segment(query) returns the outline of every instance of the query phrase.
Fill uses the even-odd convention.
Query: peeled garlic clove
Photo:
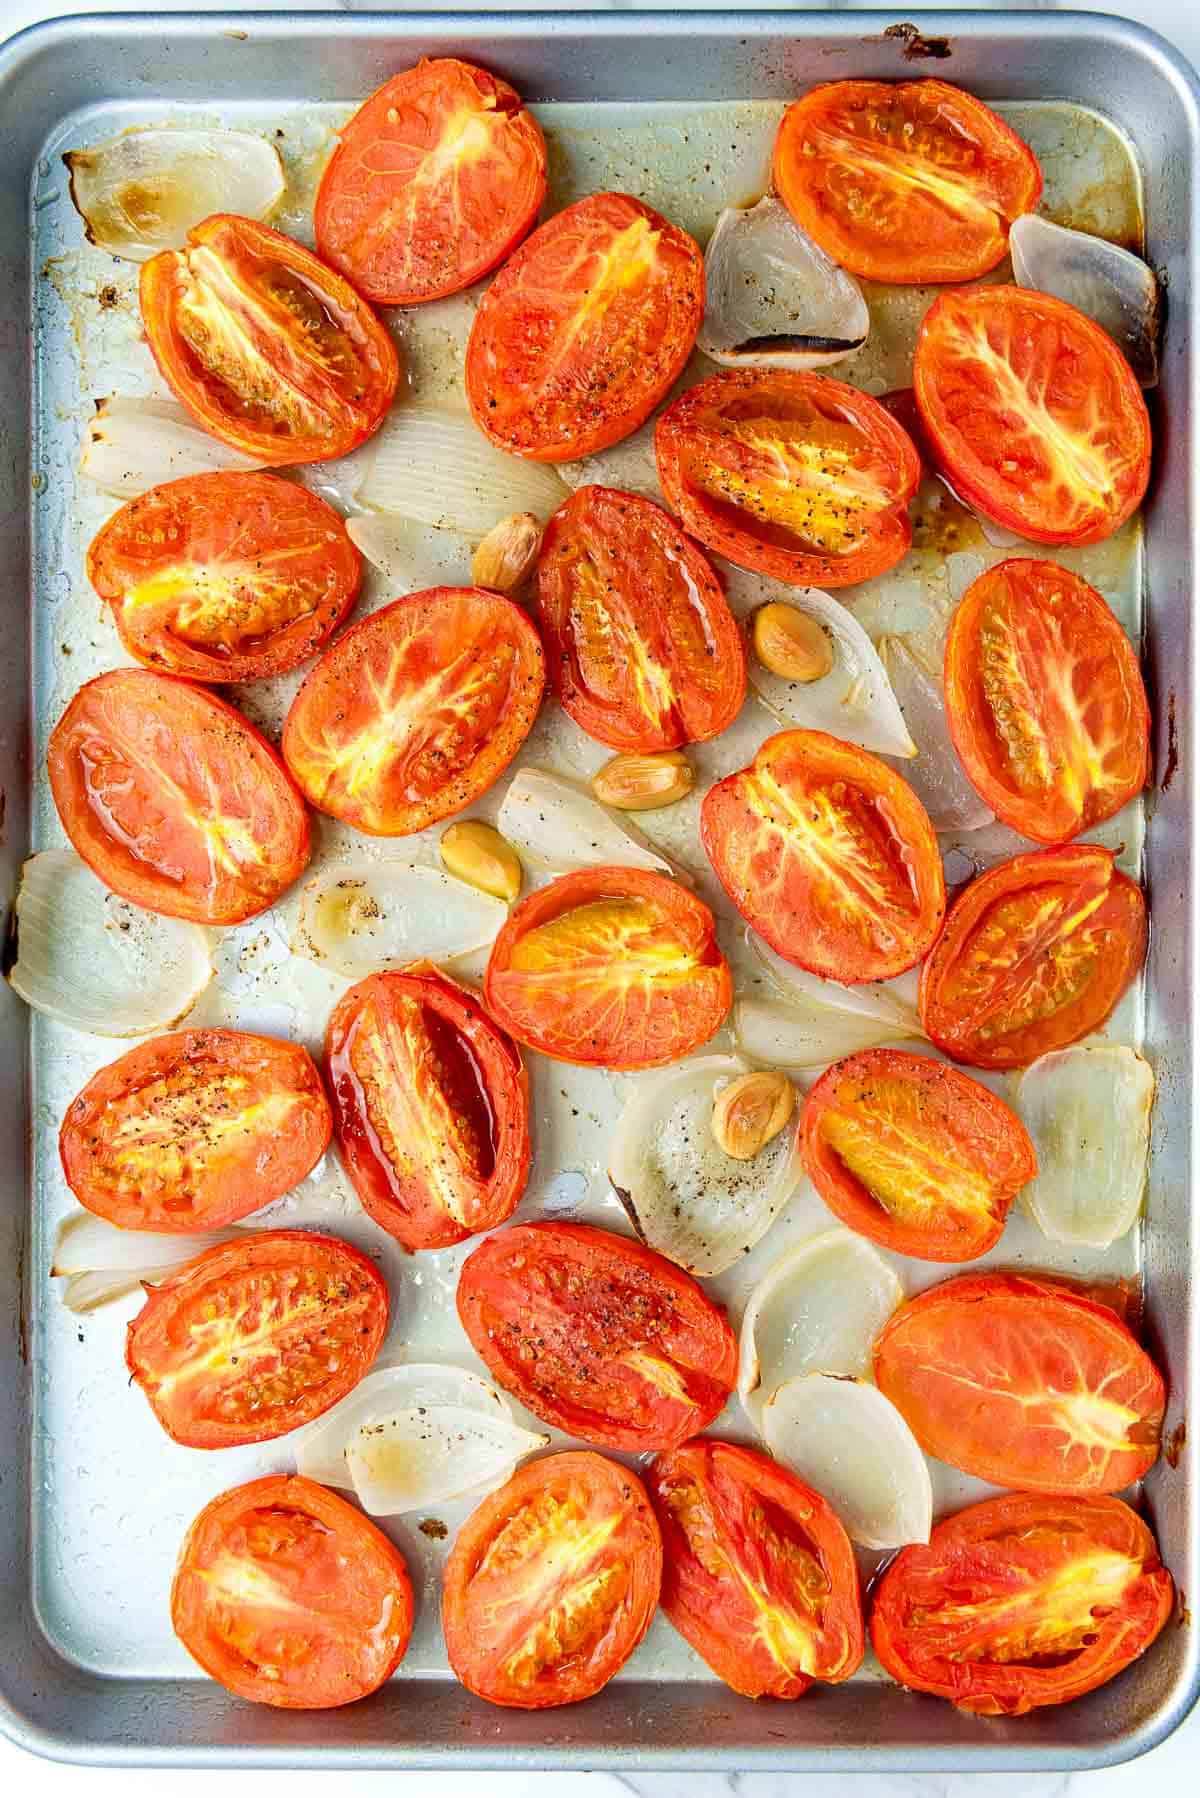
[[[311,1424],[303,1427],[288,1438],[301,1474],[322,1484],[352,1489],[346,1449],[365,1424],[413,1409],[457,1409],[512,1423],[512,1411],[505,1396],[480,1375],[454,1365],[416,1363],[372,1369],[345,1398]]]
[[[59,849],[36,854],[24,864],[16,900],[17,958],[8,975],[11,986],[32,1008],[85,1033],[106,1037],[129,1037],[171,1028],[185,1017],[213,977],[208,940],[200,926],[146,911],[109,892],[73,850]]]
[[[1012,224],[1009,241],[1015,281],[1020,286],[1048,293],[1076,307],[1103,328],[1122,349],[1142,386],[1157,385],[1161,302],[1159,284],[1151,268],[1135,254],[1106,240],[1052,223],[1034,214],[1024,214]]]
[[[833,1377],[818,1373],[787,1381],[771,1395],[763,1411],[763,1437],[772,1455],[828,1499],[853,1540],[870,1549],[887,1549],[928,1540],[932,1525],[932,1488],[928,1465],[907,1423],[887,1398],[866,1381]]]
[[[682,1063],[656,1076],[644,1076],[618,1123],[610,1152],[609,1178],[639,1235],[648,1245],[697,1276],[721,1273],[758,1241],[790,1201],[803,1179],[793,1131],[779,1132],[750,1163],[727,1155],[711,1131],[713,1104],[724,1086],[749,1072],[747,1062],[732,1056],[709,1056]]]
[[[424,591],[437,586],[470,586],[471,554],[468,537],[460,531],[444,530],[388,514],[372,513],[346,519],[347,533],[364,558],[388,579],[397,595]]]
[[[730,1158],[745,1162],[754,1160],[788,1123],[795,1109],[795,1088],[786,1076],[774,1070],[754,1070],[740,1075],[718,1093],[712,1108],[712,1132],[719,1146]]]
[[[107,493],[123,501],[138,496],[166,481],[217,471],[249,471],[263,466],[262,462],[230,448],[205,432],[174,399],[112,397],[101,401],[94,417],[86,424],[79,473]]]
[[[509,595],[516,593],[526,582],[536,565],[543,535],[542,526],[531,512],[512,514],[495,525],[477,546],[472,559],[471,576],[473,585]]]
[[[599,865],[635,866],[673,876],[678,872],[667,859],[652,849],[640,832],[617,817],[572,782],[544,770],[522,768],[513,779],[499,811],[501,833],[525,856],[559,872]]]
[[[806,369],[834,363],[864,345],[871,325],[867,305],[855,280],[828,257],[773,196],[766,196],[751,208],[722,210],[705,254],[706,300],[704,320],[697,341],[702,352],[723,366]]]
[[[758,661],[769,672],[780,676],[787,681],[805,684],[821,679],[832,671],[835,659],[832,645],[820,624],[809,614],[785,602],[773,601],[762,607],[752,617],[752,642]]]
[[[786,961],[753,931],[747,931],[747,940],[752,951],[788,1001],[798,1006],[814,1006],[848,1016],[859,1017],[885,1027],[887,1035],[876,1040],[898,1040],[924,1037],[919,1013],[919,969],[914,969],[884,981],[868,981],[850,986],[819,976]]]
[[[895,763],[898,770],[919,796],[936,830],[970,831],[983,828],[995,817],[967,778],[949,735],[940,671],[932,671],[898,638],[885,638],[880,647],[881,657],[917,752],[912,759]]]
[[[676,803],[691,791],[695,782],[695,772],[685,753],[679,749],[653,752],[629,752],[615,755],[594,775],[591,783],[594,795],[601,803],[619,810],[653,810]]]
[[[71,199],[84,220],[88,240],[117,257],[142,263],[162,250],[183,248],[188,232],[214,213],[231,213],[257,219],[267,218],[281,200],[287,181],[278,151],[265,139],[253,133],[221,129],[146,128],[131,130],[86,150],[66,152],[63,159],[69,171]]]
[[[1140,1211],[1145,1189],[1151,1115],[1156,1082],[1149,1064],[1129,1046],[1099,1045],[1094,1047],[1077,1046],[1043,1055],[1022,1073],[1016,1086],[1016,1107],[1035,1144],[1039,1172],[1020,1193],[1022,1204],[1043,1234],[1052,1241],[1105,1248],[1132,1229]]]
[[[523,879],[523,871],[517,852],[494,827],[478,818],[454,822],[443,832],[439,842],[439,852],[447,870],[453,876],[509,905],[518,897]]]
[[[903,1291],[894,1271],[865,1239],[842,1227],[808,1238],[781,1255],[750,1294],[741,1325],[738,1392],[747,1413],[757,1423],[765,1399],[787,1380],[814,1373],[855,1377],[868,1371],[874,1338],[903,1299]]]
[[[362,505],[425,524],[483,537],[500,518],[527,511],[544,520],[567,498],[567,489],[553,468],[505,453],[489,443],[467,414],[403,400],[394,408],[371,441],[372,449],[357,497]]]
[[[433,1505],[444,1504],[473,1490],[504,1484],[522,1458],[548,1445],[549,1434],[528,1432],[508,1419],[461,1407],[421,1405],[364,1420],[346,1444],[346,1462],[352,1486],[363,1509],[371,1516],[396,1515]]]
[[[444,964],[490,944],[507,918],[507,908],[499,899],[439,870],[402,862],[366,862],[329,867],[304,886],[293,950],[355,981],[374,971],[402,967],[418,959]]]
[[[79,1211],[66,1218],[58,1228],[50,1277],[66,1281],[61,1295],[66,1308],[84,1314],[138,1289],[145,1283],[155,1284],[194,1257],[238,1234],[232,1230],[191,1234],[175,1237],[120,1228],[89,1212]]]

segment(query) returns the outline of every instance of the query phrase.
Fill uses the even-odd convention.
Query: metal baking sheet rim
[[[1191,1123],[1200,982],[1195,976],[1199,902],[1192,873],[1197,801],[1189,731],[1200,697],[1191,642],[1193,573],[1200,568],[1200,449],[1189,428],[1200,415],[1200,362],[1171,293],[1200,293],[1200,85],[1181,57],[1157,35],[1125,20],[1085,13],[921,13],[919,30],[881,13],[240,14],[175,15],[156,41],[143,14],[81,17],[36,24],[0,48],[0,91],[13,150],[0,173],[0,534],[12,592],[29,590],[28,445],[32,385],[24,326],[30,294],[28,210],[34,156],[55,124],[80,105],[105,97],[296,94],[295,55],[325,50],[313,66],[320,97],[353,99],[391,71],[397,57],[478,45],[532,97],[630,97],[620,75],[654,98],[692,97],[697,79],[725,98],[750,81],[764,95],[832,76],[945,74],[994,97],[1067,98],[1095,106],[1127,129],[1144,163],[1151,259],[1168,274],[1168,317],[1159,438],[1162,459],[1148,525],[1148,674],[1157,692],[1156,768],[1162,787],[1149,836],[1147,870],[1155,914],[1147,1042],[1178,1057],[1156,1127],[1147,1256],[1163,1260],[1164,1282],[1148,1282],[1148,1323],[1172,1370],[1177,1463],[1156,1468],[1146,1492],[1185,1604],[1200,1595],[1200,1440],[1186,1438],[1188,1388],[1200,1379],[1200,1269],[1189,1201],[1200,1188]],[[1078,1770],[1114,1764],[1148,1751],[1180,1724],[1200,1694],[1200,1648],[1194,1628],[1180,1623],[1120,1682],[1068,1707],[1018,1720],[974,1720],[888,1685],[819,1689],[796,1705],[751,1704],[718,1686],[618,1682],[585,1705],[547,1712],[498,1712],[448,1681],[394,1682],[367,1702],[337,1712],[285,1713],[242,1705],[208,1682],[104,1679],[60,1659],[40,1638],[30,1605],[25,1228],[29,1196],[23,1008],[0,991],[0,1033],[13,1051],[0,1062],[0,1438],[9,1448],[0,1478],[0,1729],[24,1748],[50,1758],[89,1764],[394,1769],[433,1767],[890,1771]],[[29,687],[16,649],[26,618],[21,612],[0,677],[0,788],[0,878],[10,894],[27,844]],[[660,54],[627,59],[627,47],[650,39]],[[1104,69],[1112,85],[1087,84]]]

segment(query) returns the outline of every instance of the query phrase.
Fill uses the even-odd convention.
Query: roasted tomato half
[[[681,1058],[713,1036],[732,1002],[732,976],[716,942],[714,916],[702,901],[665,875],[627,867],[597,867],[562,876],[526,898],[513,911],[494,941],[485,978],[485,995],[492,1014],[518,1041],[558,1060],[625,1070],[663,1065]]]
[[[1102,596],[1076,575],[1047,561],[1015,558],[987,570],[967,590],[952,619],[945,651],[945,700],[951,738],[971,782],[999,818],[1025,836],[1048,845],[1064,842],[1114,815],[1147,783],[1150,765],[1148,705],[1135,650]]]
[[[921,324],[914,359],[914,389],[932,451],[960,497],[996,523],[1038,543],[1085,544],[1108,538],[1133,514],[1145,494],[1151,468],[1150,420],[1138,381],[1113,340],[1084,314],[1049,294],[1015,287],[987,286],[943,293]]]
[[[314,221],[318,253],[375,304],[403,305],[436,299],[467,287],[499,264],[530,229],[546,192],[546,149],[540,128],[509,83],[455,57],[427,59],[393,77],[368,98],[339,133],[339,143],[325,169],[315,202]]]
[[[404,1557],[382,1532],[349,1502],[308,1479],[293,1475],[270,1475],[232,1489],[211,1501],[195,1520],[183,1544],[171,1592],[171,1620],[177,1636],[204,1671],[238,1697],[282,1708],[320,1710],[356,1701],[378,1688],[398,1666],[408,1646],[413,1618],[412,1590]]]
[[[343,1241],[305,1231],[262,1231],[211,1248],[150,1289],[144,1308],[127,1326],[126,1365],[170,1438],[189,1447],[215,1449],[271,1440],[315,1419],[352,1390],[377,1356],[387,1328],[389,1305],[386,1283],[366,1256]]]
[[[60,1154],[67,1183],[83,1205],[121,1228],[163,1232],[210,1230],[235,1222],[293,1189],[317,1163],[331,1140],[331,1114],[318,1072],[307,1051],[297,1044],[230,1029],[188,1029],[153,1038],[98,1071],[69,1106],[60,1131]]]
[[[204,688],[144,669],[118,669],[97,677],[79,689],[51,734],[47,759],[51,790],[60,819],[75,850],[111,891],[149,910],[210,925],[234,925],[267,910],[303,871],[310,853],[309,825],[302,799],[275,751],[240,712]]]
[[[217,213],[189,231],[184,249],[160,252],[142,266],[139,304],[146,337],[160,372],[182,404],[211,435],[268,465],[320,462],[346,454],[375,431],[391,405],[400,373],[395,343],[365,301],[343,277],[294,240],[249,218]]]
[[[655,1459],[649,1474],[650,1491],[662,1532],[665,1553],[662,1605],[668,1619],[725,1683],[746,1697],[798,1698],[817,1680],[836,1684],[854,1675],[865,1653],[862,1608],[855,1554],[843,1526],[825,1499],[764,1453],[707,1438],[699,1438]]]
[[[821,732],[796,730],[775,734],[760,747],[752,764],[717,783],[705,797],[701,812],[701,840],[710,861],[728,895],[751,926],[786,960],[844,984],[884,979],[906,970],[924,955],[940,927],[945,907],[945,887],[936,835],[922,804],[905,781],[877,756]]]
[[[409,1250],[445,1247],[505,1221],[518,1203],[528,1178],[530,1152],[527,1082],[519,1051],[472,994],[426,963],[404,971],[375,973],[351,988],[335,1008],[327,1030],[326,1057],[338,1144],[345,1167],[368,1214]]]
[[[996,1245],[1017,1192],[1038,1172],[1035,1150],[1024,1126],[1007,1105],[976,1081],[935,1059],[888,1048],[871,1048],[848,1057],[828,1069],[807,1095],[801,1116],[799,1141],[806,1171],[825,1202],[844,1223],[896,1253],[943,1263],[972,1260]]]
[[[1153,1642],[1172,1613],[1174,1589],[1149,1528],[1124,1502],[1112,1497],[1056,1498],[1014,1493],[974,1505],[936,1524],[928,1543],[906,1547],[891,1561],[876,1589],[871,1620],[872,1645],[886,1671],[903,1685],[948,1699],[965,1712],[1015,1716],[1074,1699],[1114,1678]]]
[[[724,1315],[693,1278],[660,1255],[629,1238],[581,1224],[544,1222],[514,1226],[486,1239],[464,1262],[458,1285],[457,1310],[468,1337],[499,1383],[539,1418],[583,1440],[616,1449],[636,1451],[672,1448],[709,1424],[723,1408],[736,1379],[738,1346]]]
[[[874,1363],[878,1388],[899,1408],[925,1451],[968,1473],[1001,1486],[1055,1494],[1116,1492],[1143,1476],[1158,1457],[1166,1390],[1159,1370],[1113,1310],[1045,1276],[999,1273],[961,1276],[927,1291],[897,1309],[875,1342]]]
[[[1115,868],[1113,853],[1090,844],[1020,855],[985,872],[967,887],[950,909],[945,928],[922,970],[920,997],[922,1021],[931,1040],[957,1060],[991,1069],[1019,1068],[1100,1028],[1142,965],[1147,945],[1147,909],[1140,888]]]
[[[913,82],[842,81],[819,85],[787,108],[776,138],[772,171],[776,188],[794,218],[836,262],[858,276],[892,284],[966,282],[984,274],[1005,257],[1012,220],[1035,207],[1043,187],[1040,168],[1032,152],[995,112],[965,91],[936,79]]]
[[[442,1621],[450,1665],[458,1680],[475,1694],[495,1704],[532,1710],[579,1701],[598,1692],[629,1658],[646,1633],[657,1606],[663,1559],[659,1530],[641,1481],[628,1469],[591,1452],[573,1450],[528,1463],[478,1507],[460,1529],[445,1568]]]
[[[539,461],[563,461],[594,453],[633,433],[663,398],[686,363],[703,316],[705,283],[702,253],[691,237],[637,199],[616,192],[588,196],[554,215],[510,258],[484,295],[475,318],[466,355],[466,394],[477,425],[499,448]]]
[[[256,472],[213,472],[167,482],[128,502],[106,524],[89,547],[86,570],[95,589],[110,606],[124,649],[143,665],[206,682],[241,682],[292,670],[316,651],[347,614],[359,590],[362,563],[339,515],[319,497],[293,482]]]
[[[873,397],[830,377],[795,371],[724,371],[688,389],[661,413],[656,429],[656,456],[664,494],[686,529],[709,548],[743,567],[796,586],[843,587],[886,571],[902,558],[913,540],[907,507],[920,481],[920,457],[905,431]]]
[[[498,777],[517,752],[536,718],[544,688],[543,654],[537,633],[521,608],[499,594],[481,589],[440,587],[403,598],[359,621],[330,648],[305,680],[288,713],[282,739],[283,756],[303,793],[315,807],[370,835],[408,835],[472,804]]]
[[[543,540],[538,572],[538,611],[551,684],[567,713],[594,739],[619,750],[653,752],[715,737],[733,721],[745,698],[746,681],[743,639],[708,560],[660,507],[643,497],[598,486],[580,488],[553,516]]]

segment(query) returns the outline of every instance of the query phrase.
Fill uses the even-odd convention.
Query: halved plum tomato
[[[251,1481],[215,1497],[195,1519],[183,1544],[171,1591],[171,1618],[176,1635],[205,1672],[238,1697],[286,1709],[324,1709],[353,1702],[376,1690],[398,1666],[408,1646],[413,1618],[412,1589],[403,1555],[367,1517],[340,1496],[301,1476],[275,1474]]]
[[[728,1686],[747,1697],[799,1698],[816,1680],[837,1684],[854,1675],[865,1653],[862,1607],[854,1550],[838,1517],[821,1496],[764,1453],[709,1438],[699,1438],[655,1459],[647,1479],[665,1544],[662,1606],[671,1623]]]
[[[709,1039],[721,1024],[732,1002],[731,974],[717,944],[713,914],[701,900],[664,875],[628,867],[596,867],[565,875],[530,895],[514,909],[494,941],[485,977],[485,995],[492,1014],[518,1041],[555,1059],[622,1070],[660,1066],[680,1059]]]
[[[966,1262],[983,1254],[999,1240],[1015,1195],[1037,1172],[1036,1154],[1026,1129],[1007,1105],[978,1082],[939,1061],[896,1049],[871,1047],[832,1065],[810,1090],[801,1113],[799,1141],[806,1172],[824,1201],[842,1222],[894,1252],[936,1262]]]
[[[241,682],[285,672],[299,666],[329,637],[354,603],[361,579],[361,561],[340,516],[320,498],[295,483],[265,473],[217,471],[164,483],[123,505],[95,537],[87,553],[87,573],[95,589],[110,606],[123,648],[142,664],[203,682]]]
[[[1042,175],[1034,154],[999,116],[977,98],[943,81],[929,79],[898,83],[851,79],[819,85],[787,108],[777,134],[773,162],[774,185],[794,218],[836,262],[858,276],[892,284],[963,282],[982,276],[1004,258],[1012,220],[1036,207],[1042,188]]]
[[[920,460],[912,441],[896,419],[868,394],[822,374],[778,371],[723,371],[688,389],[661,413],[656,428],[656,457],[664,494],[686,529],[711,550],[748,569],[792,585],[842,588],[888,570],[906,554],[913,537],[907,508],[920,480]]]
[[[209,925],[234,925],[267,910],[303,871],[311,852],[308,817],[300,795],[275,750],[238,710],[205,688],[147,669],[117,669],[96,677],[78,690],[52,732],[47,757],[49,780],[58,815],[75,850],[112,892],[148,910]]]
[[[482,297],[470,336],[465,371],[468,402],[478,427],[500,448],[536,461],[562,461],[593,454],[636,431],[668,391],[688,359],[703,315],[705,285],[702,253],[691,237],[640,201],[618,192],[588,196],[552,216],[508,261]]]
[[[520,1053],[473,994],[427,963],[369,976],[348,990],[331,1015],[326,1038],[327,1069],[338,1145],[344,1164],[367,1213],[409,1251],[445,1247],[507,1220],[524,1192],[530,1164],[528,1085]]]
[[[142,265],[139,304],[146,337],[163,379],[200,425],[221,441],[271,466],[323,461],[342,456],[372,435],[391,406],[399,376],[399,359],[393,339],[352,285],[301,244],[261,223],[232,214],[214,214],[187,233],[185,248],[161,252]]]
[[[142,1043],[95,1073],[68,1107],[60,1132],[60,1153],[66,1181],[83,1206],[121,1228],[172,1233],[209,1230],[233,1223],[289,1192],[312,1170],[331,1142],[332,1119],[320,1077],[308,1052],[298,1044],[232,1029],[184,1029]]]
[[[1019,1068],[1100,1028],[1138,971],[1145,956],[1148,926],[1145,901],[1139,887],[1116,869],[1112,852],[1089,844],[1022,854],[983,873],[964,890],[952,905],[943,931],[921,971],[920,1002],[922,1021],[929,1038],[954,1059],[989,1069]]]
[[[947,1699],[965,1712],[988,1716],[1021,1716],[1038,1707],[1068,1702],[1112,1679],[1149,1647],[1171,1616],[1174,1588],[1148,1526],[1121,1500],[1106,1496],[1062,1498],[1013,1493],[975,1504],[936,1524],[928,1544],[907,1546],[888,1565],[875,1591],[871,1623],[872,1645],[886,1671],[902,1685]]]
[[[1048,561],[1014,558],[990,568],[969,586],[951,621],[945,649],[945,701],[951,738],[969,779],[999,819],[1027,837],[1049,845],[1066,841],[1112,816],[1144,786],[1149,774],[1149,710],[1136,653],[1103,597],[1078,576]]]
[[[494,1704],[534,1710],[579,1701],[596,1694],[625,1663],[647,1632],[658,1602],[663,1558],[659,1530],[642,1482],[628,1469],[588,1451],[569,1451],[530,1462],[480,1504],[459,1531],[445,1569],[441,1620],[451,1669],[467,1689]]]
[[[1151,457],[1150,422],[1138,380],[1111,338],[1080,311],[1051,295],[1010,286],[985,286],[941,294],[922,321],[915,352],[913,386],[931,449],[959,497],[990,519],[1028,539],[1049,544],[1087,544],[1110,537],[1136,510],[1148,486]]]
[[[589,1443],[632,1452],[673,1448],[711,1423],[724,1406],[737,1376],[737,1344],[726,1317],[691,1276],[635,1240],[583,1224],[541,1222],[514,1226],[484,1240],[462,1265],[457,1292],[458,1314],[469,1339],[500,1385],[541,1419]]]
[[[618,750],[653,752],[715,737],[731,723],[743,704],[746,689],[745,656],[741,634],[707,558],[662,509],[647,498],[599,486],[581,487],[553,516],[544,537],[538,569],[538,611],[551,684],[568,715],[594,739]]]
[[[525,611],[504,596],[483,589],[438,587],[396,601],[355,624],[324,655],[305,680],[288,713],[281,742],[284,758],[302,792],[315,807],[372,836],[413,834],[473,803],[499,776],[521,746],[536,717],[544,689],[544,662],[539,638]]]
[[[338,1239],[301,1230],[258,1231],[212,1247],[149,1290],[146,1303],[127,1328],[126,1364],[168,1436],[187,1447],[214,1449],[267,1441],[312,1421],[349,1393],[374,1361],[386,1332],[389,1309],[387,1285],[366,1255]]]
[[[1165,1399],[1164,1380],[1154,1363],[1111,1309],[1047,1277],[1017,1273],[963,1275],[924,1292],[895,1311],[874,1344],[874,1372],[879,1389],[898,1407],[924,1451],[963,1471],[1001,1486],[1060,1495],[1114,1492],[1141,1478],[1157,1459]]]
[[[540,128],[509,83],[456,58],[434,58],[395,75],[367,99],[339,133],[339,142],[323,173],[315,202],[314,223],[318,253],[375,304],[402,305],[437,299],[468,286],[498,265],[530,229],[546,192],[546,149]]]
[[[701,841],[726,892],[750,925],[786,960],[828,978],[852,984],[888,978],[909,968],[924,955],[939,930],[945,907],[945,886],[936,835],[920,800],[902,778],[877,756],[822,732],[797,730],[778,733],[761,745],[752,764],[717,783],[706,795],[701,809]]]

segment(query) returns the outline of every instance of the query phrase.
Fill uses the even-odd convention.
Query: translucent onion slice
[[[776,953],[757,933],[748,930],[746,934],[750,948],[787,999],[798,1006],[813,1005],[849,1016],[860,1017],[882,1025],[904,1038],[918,1038],[924,1035],[919,1013],[919,969],[913,969],[887,980],[847,985],[825,978],[795,966]]]
[[[360,504],[429,525],[459,530],[480,537],[511,512],[529,511],[544,520],[565,500],[568,490],[552,468],[504,453],[485,440],[468,415],[418,403],[400,404],[392,411],[372,441],[373,451],[357,494]]]
[[[512,1423],[511,1409],[505,1396],[479,1374],[453,1365],[413,1363],[374,1369],[341,1401],[319,1419],[294,1433],[290,1439],[299,1473],[323,1484],[349,1489],[353,1486],[347,1462],[347,1447],[363,1426],[414,1409],[452,1409]]]
[[[65,153],[72,201],[83,219],[89,240],[112,255],[141,263],[161,250],[181,248],[189,230],[216,212],[264,219],[277,207],[287,184],[278,150],[267,140],[252,133],[234,130],[146,128],[131,130],[86,150]]]
[[[751,1162],[738,1161],[723,1152],[710,1128],[714,1100],[722,1088],[750,1068],[740,1057],[707,1056],[677,1065],[659,1076],[644,1079],[619,1120],[610,1151],[609,1177],[638,1234],[651,1247],[694,1274],[705,1277],[722,1272],[757,1243],[791,1200],[803,1178],[794,1124],[779,1132]]]
[[[85,1313],[136,1290],[144,1283],[154,1284],[197,1255],[238,1233],[230,1230],[168,1237],[158,1234],[122,1229],[84,1210],[73,1213],[59,1225],[50,1276],[65,1281],[62,1300],[72,1312]]]
[[[846,1229],[837,1228],[807,1239],[788,1250],[772,1265],[749,1296],[741,1324],[738,1392],[751,1420],[757,1420],[764,1400],[786,1381],[811,1373],[856,1377],[867,1370],[874,1338],[904,1297],[898,1277],[866,1239]]]
[[[441,871],[407,862],[335,864],[307,883],[303,889],[293,950],[356,981],[373,971],[403,966],[415,960],[450,962],[490,944],[508,916],[504,902]]]
[[[1129,1231],[1140,1213],[1145,1188],[1151,1115],[1156,1082],[1149,1064],[1130,1047],[1101,1044],[1094,1047],[1078,1046],[1044,1055],[1023,1072],[1017,1084],[1017,1109],[1033,1140],[1040,1172],[1021,1192],[1022,1203],[1042,1234],[1056,1242],[1105,1248]]]
[[[968,831],[983,828],[995,817],[968,780],[950,738],[940,672],[932,672],[903,641],[895,637],[883,639],[879,652],[917,752],[914,758],[896,766],[921,799],[936,830]]]
[[[499,811],[498,828],[520,853],[558,872],[605,864],[639,867],[675,876],[679,871],[669,860],[652,848],[641,832],[566,779],[542,769],[520,769],[510,785]]]
[[[364,1510],[372,1516],[396,1515],[449,1501],[480,1488],[498,1486],[510,1478],[520,1460],[549,1444],[549,1434],[529,1432],[506,1418],[459,1406],[421,1405],[363,1421],[346,1446],[346,1461],[353,1489]]]
[[[200,428],[174,399],[113,397],[103,400],[85,430],[79,473],[103,491],[122,501],[141,495],[154,486],[170,480],[221,470],[245,471],[262,467],[261,462],[226,446]]]
[[[1161,298],[1158,280],[1146,262],[1129,251],[1095,236],[1061,226],[1030,213],[1015,221],[1009,234],[1015,281],[1020,286],[1046,292],[1080,309],[1112,336],[1126,356],[1142,386],[1157,385]]]
[[[732,1030],[741,1051],[756,1063],[799,1073],[828,1066],[831,1062],[877,1044],[905,1040],[916,1033],[856,1014],[833,1010],[825,1006],[760,999],[736,1000],[732,1013]]]
[[[199,926],[146,911],[111,893],[72,850],[57,849],[36,854],[24,864],[15,904],[18,954],[8,976],[11,986],[29,1006],[80,1031],[101,1037],[128,1037],[169,1028],[187,1015],[214,975],[207,936]]]
[[[932,1524],[932,1489],[929,1467],[906,1421],[888,1399],[868,1382],[817,1373],[789,1380],[774,1392],[763,1410],[763,1437],[771,1453],[825,1497],[835,1509],[852,1540],[870,1549],[888,1549],[928,1540]]]
[[[389,580],[395,595],[419,592],[438,585],[470,586],[471,540],[461,532],[422,525],[390,514],[370,513],[347,519],[347,533],[362,555]]]
[[[722,210],[705,254],[706,300],[704,319],[697,342],[702,352],[723,366],[809,369],[839,361],[859,349],[868,338],[870,314],[858,284],[812,240],[777,199],[768,195],[751,208]]]

